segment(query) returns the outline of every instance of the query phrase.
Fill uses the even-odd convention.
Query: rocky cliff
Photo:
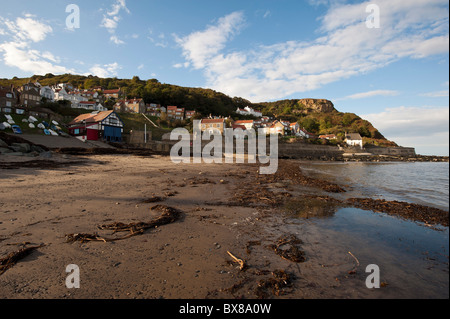
[[[324,99],[302,99],[298,101],[299,104],[303,104],[305,107],[305,112],[308,113],[313,112],[326,113],[330,113],[336,110],[333,103],[331,101]]]

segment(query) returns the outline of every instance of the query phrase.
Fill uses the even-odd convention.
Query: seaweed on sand
[[[65,242],[72,243],[78,241],[82,243],[89,241],[98,241],[109,242],[122,240],[143,234],[145,230],[146,230],[173,223],[181,218],[182,214],[180,210],[170,207],[162,205],[158,205],[151,208],[151,210],[155,210],[161,212],[160,216],[148,222],[141,222],[125,224],[126,223],[117,222],[110,224],[99,225],[97,229],[104,230],[112,230],[114,234],[121,232],[128,232],[126,236],[110,238],[102,237],[97,234],[70,234],[66,235],[67,241]]]
[[[272,272],[273,278],[264,279],[259,281],[255,291],[256,296],[261,299],[265,299],[271,296],[269,292],[276,296],[280,296],[286,293],[285,292],[284,289],[291,286],[294,279],[293,275],[289,274],[282,270],[276,270]]]
[[[298,263],[305,262],[306,260],[304,251],[300,250],[299,245],[304,243],[294,235],[281,236],[276,243],[268,246],[268,248],[274,250],[277,255],[286,260]]]
[[[24,247],[17,251],[9,254],[4,258],[0,259],[0,276],[10,268],[14,266],[17,262],[29,255],[34,251],[39,248],[44,247],[43,243],[42,245],[30,247]]]

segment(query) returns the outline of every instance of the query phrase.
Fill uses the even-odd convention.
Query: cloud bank
[[[241,96],[255,102],[279,99],[294,94],[318,89],[330,83],[379,69],[403,58],[419,59],[438,54],[448,53],[449,42],[447,1],[439,0],[381,0],[377,2],[381,12],[381,29],[368,29],[365,23],[368,15],[366,8],[371,2],[356,4],[342,4],[338,2],[329,8],[328,12],[321,18],[320,36],[312,41],[291,41],[269,45],[262,45],[255,49],[241,50],[228,50],[233,39],[242,31],[246,24],[244,12],[234,12],[220,19],[214,24],[183,37],[177,37],[176,40],[181,49],[185,62],[176,64],[177,68],[182,66],[204,71],[208,86],[232,96]]]

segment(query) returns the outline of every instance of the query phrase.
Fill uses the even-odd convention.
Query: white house
[[[40,93],[41,97],[45,98],[49,101],[53,101],[55,98],[55,94],[52,88],[48,86],[45,86],[40,88]]]
[[[88,110],[104,112],[102,111],[108,111],[108,109],[100,104],[94,101],[82,101],[80,102],[74,106],[74,104],[72,104],[72,107],[75,108],[82,108]]]
[[[360,134],[358,133],[346,133],[345,138],[345,142],[350,146],[358,146],[361,148],[363,148],[363,140]]]
[[[252,120],[239,120],[241,121],[236,121],[234,124],[238,126],[242,125],[243,126],[247,129],[245,130],[250,130],[254,128],[254,121]]]
[[[65,89],[63,88],[59,88],[55,87],[53,88],[54,94],[54,100],[68,100],[70,99],[69,95]]]

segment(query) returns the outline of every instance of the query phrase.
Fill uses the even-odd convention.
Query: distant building
[[[120,113],[132,113],[141,114],[146,113],[146,106],[143,100],[144,99],[132,99],[130,100],[119,100],[114,106],[114,111]]]
[[[299,133],[300,129],[300,127],[298,123],[296,122],[294,123],[290,123],[290,128],[291,132],[293,135],[297,135]]]
[[[146,114],[156,117],[161,117],[162,113],[166,113],[167,111],[167,109],[159,104],[152,103],[146,105]]]
[[[186,119],[190,119],[194,117],[196,115],[196,111],[188,110],[185,113],[185,117]]]
[[[357,146],[361,148],[363,148],[363,140],[360,134],[358,133],[346,133],[345,136],[345,142],[350,146]]]
[[[26,108],[32,108],[40,105],[41,101],[41,99],[40,88],[35,85],[36,84],[28,83],[19,88],[18,91],[20,93],[19,98],[19,104],[25,107]]]
[[[4,87],[0,87],[0,112],[9,113],[16,113],[15,108],[16,110],[18,99],[18,93],[14,88],[11,84],[11,86],[7,88]]]
[[[108,109],[100,104],[94,101],[82,101],[80,102],[79,102],[77,107],[75,108],[80,108],[88,110],[97,111],[107,111]]]
[[[284,137],[285,133],[285,127],[281,122],[277,120],[276,122],[275,120],[269,128],[269,134],[274,134],[283,135]]]
[[[54,101],[55,97],[55,94],[53,90],[50,86],[43,86],[45,87],[40,87],[40,93],[41,97],[46,99],[49,101]]]
[[[320,134],[319,139],[328,140],[336,140],[337,138],[337,136],[333,134],[329,134],[327,135],[321,135]]]
[[[302,128],[300,129],[299,130],[297,136],[298,136],[308,139],[312,139],[317,138],[317,135],[314,134],[309,132],[303,128]]]
[[[103,91],[103,95],[105,98],[106,99],[110,98],[119,99],[123,94],[122,90],[120,89],[115,89],[113,90],[107,90]]]
[[[208,132],[212,134],[214,133],[218,133],[223,134],[225,130],[225,119],[202,119],[200,123],[200,128],[202,132]]]
[[[239,126],[243,126],[247,129],[245,130],[250,130],[254,128],[255,124],[253,120],[240,120],[235,122],[234,121],[234,125]]]
[[[118,115],[114,111],[110,110],[111,111],[95,112],[88,114],[82,114],[69,123],[69,133],[74,136],[82,140],[102,140],[110,142],[121,142],[124,124]]]
[[[180,108],[176,106],[168,106],[167,109],[167,115],[169,119],[182,120],[184,120],[185,116],[185,110],[184,108]]]

